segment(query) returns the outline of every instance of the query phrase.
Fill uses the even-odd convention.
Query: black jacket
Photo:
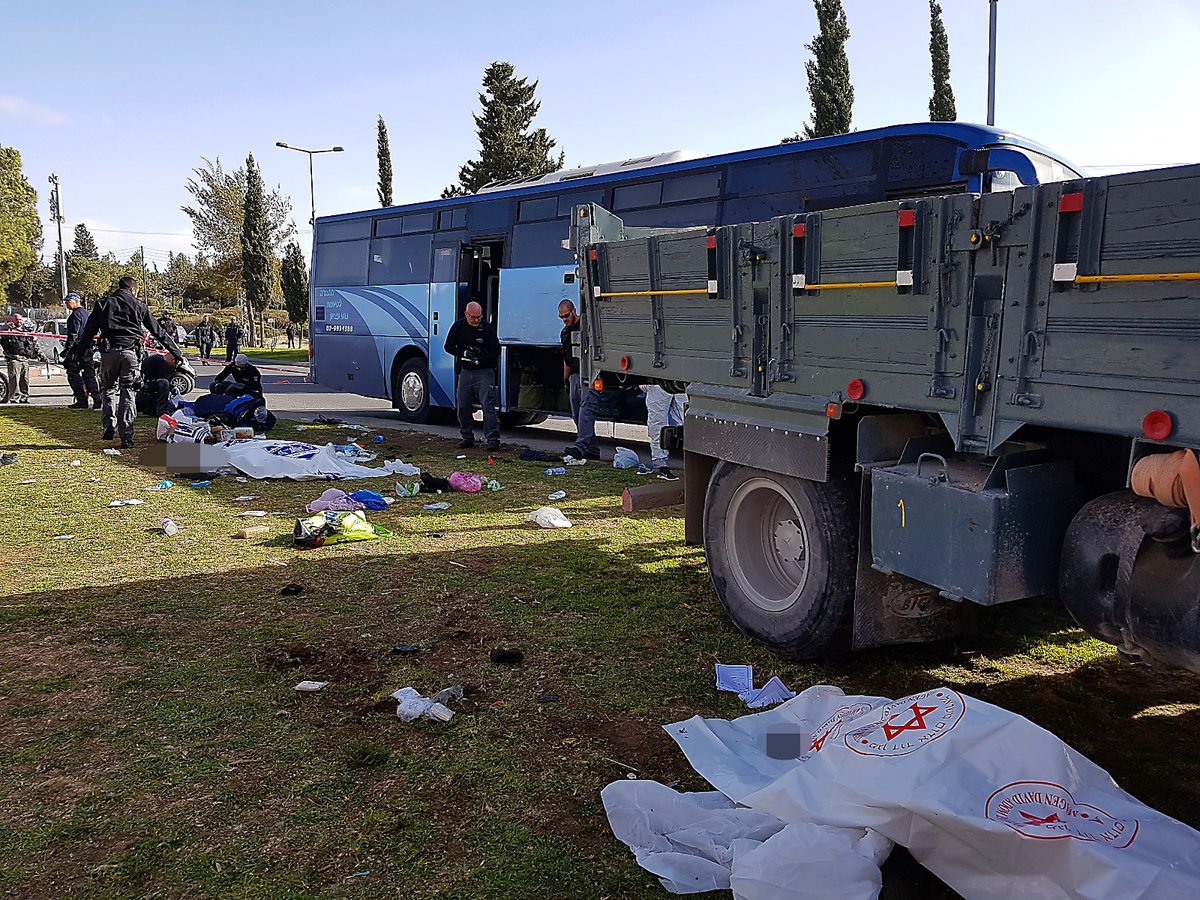
[[[71,312],[67,319],[66,326],[66,337],[63,349],[64,353],[69,352],[78,342],[89,316],[89,312],[80,306]]]
[[[162,379],[170,381],[174,373],[174,368],[168,364],[165,358],[160,354],[151,352],[141,361],[141,374],[144,382]]]
[[[234,363],[229,363],[214,377],[214,383],[231,380],[244,387],[249,394],[258,397],[263,397],[261,373],[254,365],[248,363],[238,368]]]
[[[243,336],[243,331],[241,327],[235,323],[231,323],[225,327],[225,339],[227,344],[233,344],[240,343]]]
[[[444,350],[455,357],[455,371],[496,369],[499,363],[500,347],[496,333],[492,327],[483,321],[477,326],[472,326],[464,319],[460,319],[452,325],[446,336]]]
[[[143,331],[149,331],[176,359],[183,359],[173,335],[167,334],[149,313],[147,306],[126,290],[122,289],[100,299],[88,319],[79,340],[82,346],[90,346],[97,333],[105,339],[110,350],[138,350],[143,344]]]
[[[29,335],[12,333],[0,335],[0,349],[5,359],[34,359],[44,361],[48,361],[37,343],[36,339]]]

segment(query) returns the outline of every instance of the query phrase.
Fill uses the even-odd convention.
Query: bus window
[[[562,241],[569,237],[568,219],[558,219],[547,222],[517,225],[513,229],[513,238],[510,261],[511,267],[526,267],[556,265],[569,265],[575,260],[571,251],[562,249]]]
[[[344,241],[370,237],[371,219],[354,219],[345,221],[320,223],[317,232],[317,243]]]
[[[614,210],[619,210],[659,205],[660,201],[662,186],[660,181],[651,182],[615,187],[613,194],[613,204]]]
[[[434,227],[434,212],[415,214],[403,216],[403,234],[409,234],[432,231]]]
[[[370,242],[366,240],[320,243],[315,256],[314,284],[318,287],[363,285],[367,283],[368,265]]]
[[[662,202],[667,203],[710,198],[719,196],[720,172],[709,172],[688,176],[665,179],[663,187]]]
[[[647,227],[684,227],[717,224],[718,212],[718,205],[715,200],[704,203],[698,203],[633,211],[621,218],[626,224]]]
[[[370,284],[377,285],[404,284],[424,284],[430,282],[430,267],[432,235],[426,234],[407,237],[375,239],[371,244]]]
[[[471,215],[471,234],[487,235],[495,233],[500,234],[506,233],[512,225],[513,206],[512,201],[507,199],[473,203]]]
[[[521,201],[518,206],[518,220],[524,222],[550,219],[557,216],[557,198],[552,197],[542,197]]]
[[[455,209],[443,210],[439,212],[438,230],[457,230],[465,228],[467,223],[467,207],[460,207]]]
[[[569,216],[573,208],[578,205],[593,204],[603,205],[604,190],[600,189],[592,191],[581,191],[563,195],[558,198],[557,215],[561,217]]]

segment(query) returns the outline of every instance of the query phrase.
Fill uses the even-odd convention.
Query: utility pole
[[[989,0],[989,45],[988,68],[987,119],[987,124],[992,127],[995,123],[995,86],[996,52],[997,12],[998,0]]]
[[[142,275],[141,281],[142,291],[143,295],[148,297],[147,270],[145,256],[144,244],[139,247],[140,252]]]
[[[67,276],[65,266],[65,255],[62,236],[62,225],[64,218],[62,213],[60,189],[58,176],[52,172],[48,180],[53,187],[50,196],[51,219],[57,223],[58,247],[58,262],[60,277],[61,296],[65,297],[68,292],[67,287]]]

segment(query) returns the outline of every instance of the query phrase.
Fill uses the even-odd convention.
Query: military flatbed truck
[[[1021,188],[1014,192],[917,198],[772,218],[769,222],[674,230],[633,228],[594,204],[575,208],[571,238],[580,266],[583,375],[603,384],[653,382],[690,394],[684,429],[686,540],[704,544],[715,592],[738,628],[791,658],[951,636],[981,607],[1056,593],[1083,628],[1134,658],[1200,671],[1200,315],[1200,165]]]

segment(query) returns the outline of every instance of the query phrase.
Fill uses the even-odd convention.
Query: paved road
[[[379,428],[403,429],[440,435],[457,440],[459,436],[456,424],[413,425],[402,421],[387,401],[363,397],[304,382],[307,367],[261,364],[264,387],[270,409],[279,417],[294,420],[310,419],[318,415],[334,416],[350,423]],[[557,454],[574,438],[574,427],[569,418],[551,418],[541,425],[509,430],[502,434],[503,441],[518,443]],[[611,458],[612,448],[618,444],[630,446],[647,461],[648,449],[645,427],[598,423],[597,431],[605,458]],[[37,406],[67,406],[72,398],[64,375],[57,374],[49,378],[31,379],[31,401]],[[201,364],[193,357],[192,362],[198,376],[197,393],[205,390],[222,365]],[[673,456],[673,465],[682,465],[682,458]],[[477,426],[477,440],[481,440],[481,426]]]

